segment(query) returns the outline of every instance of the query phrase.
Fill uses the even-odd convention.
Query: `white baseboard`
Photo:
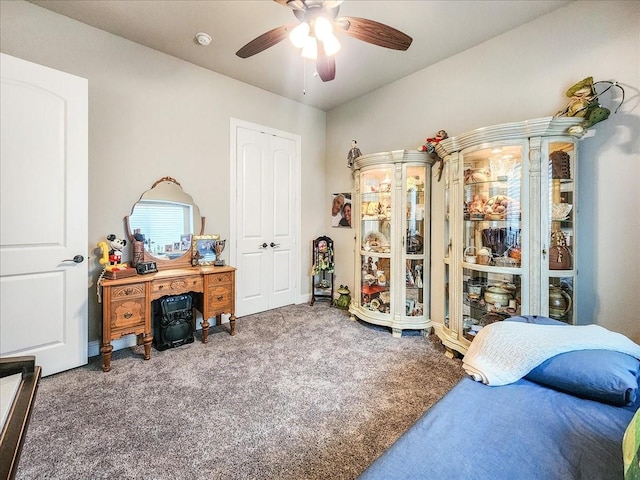
[[[132,347],[136,345],[136,335],[128,335],[124,337],[110,342],[113,347],[113,351]],[[100,355],[100,341],[97,340],[89,342],[88,348],[88,356],[92,357]]]
[[[300,304],[309,303],[311,299],[311,295],[310,293],[308,294],[300,294],[298,300],[296,304]]]
[[[111,342],[114,351],[135,346],[137,338],[136,335],[131,334]],[[100,346],[101,342],[99,340],[89,341],[88,348],[88,358],[100,355]],[[196,331],[201,330],[202,320],[199,314],[196,320]],[[229,323],[229,315],[223,315],[222,318],[221,323]],[[215,318],[210,320],[210,324],[212,320],[215,326]]]
[[[307,294],[299,295],[297,304],[302,304],[307,303],[308,305],[311,301],[311,293]],[[339,296],[339,295],[334,293],[333,301],[334,300],[335,302]]]

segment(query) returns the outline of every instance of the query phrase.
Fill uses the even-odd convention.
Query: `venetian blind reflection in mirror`
[[[181,203],[147,200],[141,200],[136,205],[130,218],[130,223],[135,234],[142,234],[146,250],[155,256],[173,258],[180,256],[190,248],[190,236],[194,230],[193,221],[193,206]]]

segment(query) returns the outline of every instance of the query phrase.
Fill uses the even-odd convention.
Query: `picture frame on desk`
[[[216,259],[215,244],[214,240],[219,240],[221,236],[217,235],[192,235],[192,266],[200,266],[213,265]]]
[[[181,237],[180,251],[188,251],[192,244],[192,234],[182,234]]]

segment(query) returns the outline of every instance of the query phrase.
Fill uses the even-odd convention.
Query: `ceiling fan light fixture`
[[[333,36],[333,29],[331,24],[329,20],[322,16],[316,18],[314,24],[314,28],[315,34],[318,40],[323,41],[329,36]]]
[[[332,56],[336,54],[340,50],[341,46],[337,38],[333,34],[327,35],[323,41],[323,45],[325,52],[326,56]]]
[[[305,58],[314,60],[317,59],[317,42],[315,37],[308,36],[302,49],[301,55]]]
[[[297,48],[303,48],[309,36],[310,29],[310,25],[306,22],[302,22],[293,29],[289,35],[290,40],[293,45]]]

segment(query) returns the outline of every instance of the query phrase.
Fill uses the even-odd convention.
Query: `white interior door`
[[[85,260],[87,247],[88,97],[87,80],[0,53],[1,86],[0,91],[0,209],[0,356],[34,355],[45,376],[87,363],[87,284],[88,268]]]
[[[236,281],[236,316],[242,316],[294,303],[297,297],[297,283],[299,259],[299,158],[300,144],[299,137],[246,124],[234,123],[232,127],[232,136],[235,140],[235,174],[234,178],[236,197],[232,204],[232,232],[236,240],[235,249],[231,254],[237,268]]]

